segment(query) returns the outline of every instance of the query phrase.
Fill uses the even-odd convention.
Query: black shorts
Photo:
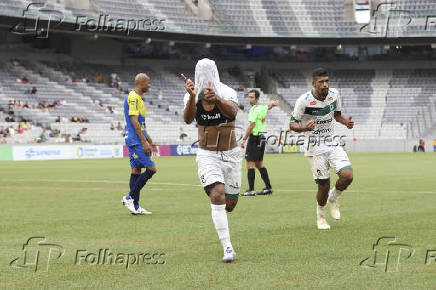
[[[250,135],[246,146],[246,150],[245,157],[247,161],[253,161],[255,162],[259,161],[263,161],[263,158],[266,144],[266,140],[264,136],[264,135],[255,136],[251,135]]]

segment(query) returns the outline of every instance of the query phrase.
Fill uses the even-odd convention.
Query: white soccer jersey
[[[300,122],[303,126],[310,120],[314,120],[315,124],[314,130],[302,133],[307,137],[304,144],[305,151],[307,156],[318,155],[333,150],[334,146],[338,146],[339,139],[334,136],[334,111],[341,111],[341,103],[339,94],[337,90],[333,88],[330,88],[327,97],[322,101],[316,98],[311,91],[308,92],[300,96],[297,100],[291,116],[291,122]]]

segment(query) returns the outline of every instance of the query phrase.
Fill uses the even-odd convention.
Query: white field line
[[[96,183],[119,184],[128,184],[128,180],[84,180],[62,179],[13,179],[11,180],[0,180],[4,185],[11,181],[28,182],[48,182],[71,183]],[[390,193],[402,193],[425,194],[436,194],[436,191],[428,190],[422,191],[386,190],[347,190],[347,192],[364,193],[375,193],[379,192]],[[149,182],[146,184],[153,185],[160,185],[192,187],[201,187],[201,185],[197,184],[172,183],[166,182]],[[274,189],[274,191],[279,192],[317,192],[315,187],[312,189]]]

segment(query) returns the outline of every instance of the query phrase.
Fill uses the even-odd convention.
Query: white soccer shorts
[[[336,146],[330,151],[317,155],[312,156],[308,156],[308,160],[311,167],[313,176],[315,180],[318,179],[326,179],[330,178],[330,174],[329,170],[330,168],[334,169],[336,173],[343,169],[347,168],[351,168],[351,164],[347,155],[347,154],[341,146]]]
[[[198,148],[196,160],[198,167],[198,173],[202,186],[205,187],[217,182],[225,184],[226,194],[238,195],[240,191],[241,181],[241,174],[242,156],[243,152],[239,146],[235,148],[227,151],[211,151]]]

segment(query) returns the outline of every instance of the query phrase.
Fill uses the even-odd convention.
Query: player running
[[[238,109],[237,92],[220,82],[218,71],[215,62],[209,59],[201,59],[195,66],[195,84],[182,74],[187,92],[184,97],[184,121],[188,124],[192,123],[194,119],[197,121],[198,129],[199,146],[196,159],[200,181],[211,201],[211,213],[215,228],[224,250],[223,262],[231,262],[235,260],[236,254],[231,244],[226,210],[230,213],[237,204],[241,181],[241,149],[237,146],[236,137],[234,133],[235,120]]]
[[[266,140],[263,134],[264,132],[264,127],[267,111],[278,105],[278,101],[274,100],[270,105],[262,105],[258,104],[260,93],[256,90],[251,90],[248,94],[250,105],[252,106],[250,110],[248,120],[249,124],[240,146],[244,149],[246,140],[248,140],[245,156],[247,163],[247,177],[249,185],[249,189],[241,195],[246,196],[252,196],[256,195],[254,190],[255,174],[255,167],[258,169],[265,184],[266,188],[257,193],[257,195],[263,195],[272,194],[272,189],[267,170],[264,166],[263,161],[264,152],[265,150]]]
[[[128,148],[131,168],[130,185],[130,193],[122,198],[122,202],[132,214],[138,214],[143,215],[152,213],[143,208],[139,205],[140,193],[141,189],[145,186],[146,182],[155,174],[157,170],[153,161],[151,161],[151,152],[157,150],[150,136],[146,131],[145,119],[146,111],[145,103],[142,99],[142,95],[147,92],[150,87],[150,79],[145,73],[139,73],[135,79],[135,89],[129,93],[124,102],[124,114],[126,123],[125,132],[125,141]],[[141,174],[141,168],[146,168],[145,172]]]
[[[291,116],[290,123],[290,130],[297,132],[304,132],[307,138],[305,144],[306,150],[305,154],[308,158],[315,181],[318,185],[317,202],[317,225],[318,229],[330,229],[330,225],[326,222],[326,203],[328,202],[331,216],[335,219],[340,219],[340,213],[337,199],[353,180],[353,172],[348,156],[334,136],[334,120],[344,125],[349,129],[353,129],[354,123],[351,116],[347,119],[342,116],[341,111],[341,103],[339,94],[337,90],[333,88],[329,88],[329,79],[327,71],[321,67],[313,71],[313,89],[298,98]],[[334,187],[329,192],[330,184],[329,168],[334,169],[339,177]]]

